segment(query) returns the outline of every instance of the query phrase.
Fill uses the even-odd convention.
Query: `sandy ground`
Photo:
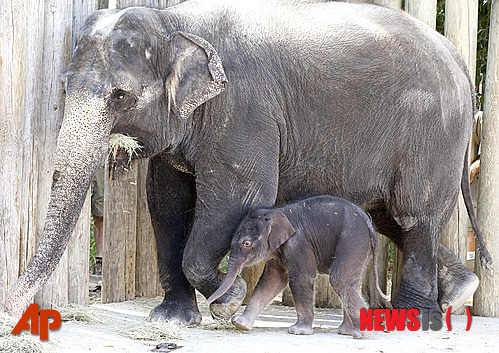
[[[269,305],[256,322],[254,331],[243,333],[238,331],[229,324],[224,325],[218,324],[212,319],[202,297],[199,298],[204,321],[200,326],[191,328],[176,328],[176,335],[172,338],[149,341],[136,340],[122,336],[123,332],[146,324],[146,318],[151,308],[161,302],[161,298],[151,299],[142,298],[121,303],[104,304],[96,303],[86,309],[99,316],[101,323],[64,322],[59,330],[50,332],[49,341],[42,344],[47,352],[134,352],[134,353],[155,351],[156,345],[160,343],[173,343],[182,347],[173,351],[180,353],[197,352],[235,352],[239,353],[290,352],[318,351],[323,352],[335,351],[348,352],[478,352],[482,353],[499,351],[499,318],[474,317],[469,331],[465,331],[466,325],[466,316],[451,315],[452,329],[451,333],[445,328],[439,331],[376,332],[369,333],[364,339],[356,340],[347,336],[338,335],[336,331],[342,320],[341,310],[332,309],[316,309],[315,323],[315,333],[310,336],[294,336],[287,333],[287,328],[295,322],[296,316],[294,309],[277,305]]]

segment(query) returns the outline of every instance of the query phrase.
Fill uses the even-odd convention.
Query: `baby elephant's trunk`
[[[209,305],[216,300],[226,293],[230,288],[236,279],[239,272],[242,270],[244,263],[238,263],[231,255],[230,258],[226,275],[220,286],[207,300],[206,304]]]

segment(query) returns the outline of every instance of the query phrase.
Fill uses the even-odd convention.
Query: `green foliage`
[[[491,10],[491,1],[487,0],[479,0],[478,17],[478,23],[477,46],[477,69],[475,81],[476,88],[478,92],[477,95],[477,106],[480,107],[483,102],[483,91],[482,87],[485,81],[486,68],[487,64],[488,41]]]
[[[94,235],[94,221],[93,217],[91,217],[90,240],[90,267],[93,268],[95,262],[96,256],[95,238]]]
[[[230,250],[221,261],[220,264],[220,270],[224,273],[226,273],[230,255]]]
[[[444,35],[445,15],[445,0],[438,0],[437,3],[437,8],[436,25],[436,29],[440,34]]]

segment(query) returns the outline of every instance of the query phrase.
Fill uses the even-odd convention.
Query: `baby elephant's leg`
[[[267,305],[288,283],[288,278],[286,269],[273,261],[269,261],[266,265],[263,273],[243,314],[233,316],[232,323],[239,329],[245,331],[252,330],[254,321],[257,317]]]
[[[343,322],[338,329],[338,334],[351,335],[355,338],[362,338],[363,335],[360,331],[360,310],[368,307],[362,296],[360,290],[370,252],[369,238],[364,238],[349,236],[351,237],[341,237],[336,248],[335,258],[330,273],[330,282],[333,288],[337,293],[342,301],[344,317]]]
[[[294,272],[290,267],[289,272],[289,283],[297,313],[297,322],[288,329],[289,334],[302,335],[308,335],[313,334],[314,304],[314,282],[316,274],[316,270],[311,271],[307,271],[303,269],[300,271],[295,269]]]

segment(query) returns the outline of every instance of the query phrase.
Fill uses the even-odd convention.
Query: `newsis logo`
[[[442,313],[428,310],[408,309],[360,309],[360,331],[404,331],[406,328],[410,331],[416,331],[421,329],[423,331],[437,331],[441,330],[445,322],[448,331],[452,331],[451,322],[451,308],[449,307],[443,320]],[[472,318],[469,307],[466,307],[467,319],[468,317],[466,331],[470,330]]]

